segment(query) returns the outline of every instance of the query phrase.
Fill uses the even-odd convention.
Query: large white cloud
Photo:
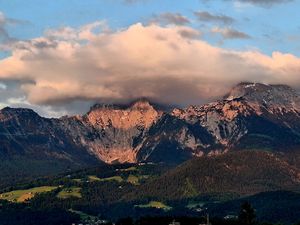
[[[269,56],[257,51],[235,51],[215,47],[199,39],[199,32],[189,27],[181,26],[162,27],[154,24],[146,26],[135,24],[126,29],[115,31],[110,31],[103,22],[96,22],[76,30],[68,27],[45,32],[45,36],[16,44],[10,57],[0,61],[0,80],[17,80],[23,83],[21,87],[25,94],[27,101],[32,104],[53,105],[79,99],[109,101],[120,101],[142,97],[149,97],[166,103],[183,104],[200,104],[222,95],[233,85],[242,81],[250,81],[270,83],[282,83],[291,85],[297,88],[300,87],[300,59],[293,55],[276,52]]]

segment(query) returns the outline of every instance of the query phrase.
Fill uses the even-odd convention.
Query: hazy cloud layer
[[[166,12],[168,13],[163,13],[158,15],[154,15],[150,22],[156,23],[167,24],[184,25],[189,24],[190,22],[190,20],[186,17],[179,13],[174,13]]]
[[[251,4],[261,6],[271,6],[276,4],[285,3],[291,2],[295,0],[224,0],[222,1],[226,1],[231,2],[229,1],[235,2]],[[214,0],[202,0],[200,1],[207,2],[212,1]]]
[[[226,24],[230,24],[234,22],[235,20],[231,17],[221,14],[213,14],[209,12],[205,11],[196,11],[198,12],[194,12],[194,14],[197,18],[199,20],[205,22],[214,22]]]
[[[191,28],[182,26],[162,27],[154,24],[147,26],[140,24],[133,25],[126,29],[113,32],[108,29],[103,22],[96,22],[76,30],[68,27],[46,32],[45,36],[25,42],[19,42],[16,46],[10,57],[0,61],[0,78],[2,82],[15,81],[20,82],[20,89],[26,98],[22,100],[30,104],[49,105],[55,107],[73,101],[87,100],[91,101],[120,101],[142,97],[149,97],[166,103],[183,104],[200,104],[223,95],[233,85],[242,81],[250,81],[270,83],[285,83],[300,88],[300,59],[293,55],[276,52],[269,56],[257,51],[234,51],[215,47],[197,38],[198,31]]]
[[[249,39],[251,38],[250,35],[247,34],[243,32],[239,31],[235,29],[226,27],[226,28],[215,27],[210,30],[212,31],[210,32],[219,34],[225,39]]]
[[[267,5],[272,6],[270,5],[281,3],[285,3],[293,1],[294,0],[238,0],[243,3],[243,2],[248,3],[260,5]]]
[[[123,3],[128,4],[132,4],[142,2],[152,1],[150,0],[122,0]]]
[[[23,23],[22,21],[16,20],[11,18],[7,18],[1,11],[0,14],[0,50],[9,50],[12,44],[16,42],[18,40],[11,36],[10,35],[8,31],[7,32],[7,27],[13,25],[15,25]]]
[[[0,10],[0,51],[10,51],[13,46],[18,40],[17,38],[11,36],[8,31],[8,27],[11,26],[22,25],[27,24],[27,22],[19,20],[6,17]]]

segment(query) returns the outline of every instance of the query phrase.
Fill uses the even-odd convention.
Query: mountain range
[[[283,85],[269,85],[258,83],[240,83],[234,87],[221,99],[212,103],[184,108],[172,107],[154,103],[144,98],[125,104],[95,104],[85,115],[67,116],[59,118],[43,118],[31,109],[17,108],[5,108],[0,111],[0,219],[11,225],[11,218],[16,218],[15,224],[28,224],[27,218],[44,215],[52,210],[58,222],[52,224],[62,224],[60,220],[83,221],[77,215],[92,215],[92,218],[106,218],[112,221],[129,216],[137,219],[146,215],[159,216],[196,216],[209,214],[219,217],[236,216],[242,202],[247,201],[254,205],[259,221],[279,222],[291,224],[299,221],[300,179],[300,95],[290,87]],[[46,220],[53,219],[47,216]]]
[[[112,164],[116,163],[161,162],[177,165],[189,159],[206,155],[211,156],[239,150],[256,149],[290,154],[295,153],[300,146],[300,98],[297,92],[287,85],[270,85],[258,83],[241,83],[234,87],[220,100],[200,106],[190,106],[186,108],[173,108],[153,103],[145,99],[139,99],[130,103],[114,105],[104,104],[97,104],[91,107],[90,111],[83,115],[71,116],[65,116],[61,118],[43,118],[30,109],[4,107],[0,112],[0,157],[2,161],[1,170],[3,175],[18,173],[36,175],[42,175],[60,172],[69,169],[80,168],[105,163]]]

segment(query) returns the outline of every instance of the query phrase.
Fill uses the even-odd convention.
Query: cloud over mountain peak
[[[48,31],[45,36],[16,44],[11,56],[0,61],[0,80],[17,80],[21,82],[21,87],[28,101],[35,104],[55,105],[60,102],[67,102],[78,99],[93,100],[126,100],[135,99],[143,96],[166,103],[187,104],[205,102],[224,94],[227,89],[242,80],[272,83],[286,83],[300,88],[300,80],[298,72],[300,68],[300,59],[294,55],[275,52],[270,56],[254,50],[244,51],[228,50],[213,46],[199,38],[199,32],[191,27],[183,26],[169,26],[165,27],[153,24],[146,26],[138,23],[122,30],[113,31],[108,28],[105,23],[100,21],[77,29],[68,27],[53,31]]]

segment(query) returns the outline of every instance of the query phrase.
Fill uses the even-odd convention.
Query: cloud
[[[225,28],[215,27],[210,30],[212,31],[210,32],[219,34],[225,39],[250,39],[251,37],[251,36],[245,33],[232,28]]]
[[[239,2],[244,3],[250,3],[256,5],[267,6],[271,6],[275,4],[284,3],[290,2],[294,0],[239,0]]]
[[[234,22],[235,20],[231,17],[221,14],[212,14],[206,11],[196,11],[198,12],[194,12],[194,14],[197,18],[199,20],[205,22],[214,22],[226,24],[230,24]]]
[[[149,1],[150,0],[122,0],[122,2],[126,4],[130,4],[141,3]]]
[[[154,15],[152,19],[151,18],[151,22],[155,23],[170,24],[181,25],[185,25],[190,23],[190,20],[186,17],[179,13],[174,13],[166,12],[168,13],[163,13],[158,15]]]
[[[11,18],[7,18],[2,11],[1,13],[0,11],[0,24],[1,26],[6,25],[16,25],[21,24],[25,24],[28,23],[24,21]]]
[[[10,18],[6,17],[1,11],[0,13],[0,50],[5,51],[7,51],[11,49],[12,45],[16,42],[17,42],[17,39],[11,36],[8,31],[7,28],[9,26],[24,24],[26,23],[23,21]]]
[[[5,43],[6,43],[12,40],[14,38],[10,37],[10,36],[6,28],[8,25],[12,25],[18,22],[12,19],[4,17],[6,16],[1,12],[0,13],[0,42]]]
[[[278,4],[286,3],[294,1],[295,0],[222,0],[224,1],[237,3],[257,5],[259,6],[268,7]],[[203,0],[201,1],[208,2],[213,0]]]
[[[5,84],[0,82],[0,90],[6,90],[7,88],[7,86]]]
[[[183,105],[192,104],[200,104],[222,96],[231,86],[242,81],[248,81],[270,83],[285,83],[300,89],[300,59],[294,55],[275,52],[270,56],[257,51],[237,51],[224,49],[210,45],[206,42],[188,34],[194,34],[198,32],[190,27],[180,26],[163,27],[153,24],[145,26],[139,23],[122,30],[114,31],[106,29],[102,21],[76,29],[69,28],[46,32],[45,36],[25,42],[18,42],[11,56],[0,61],[0,78],[1,82],[17,81],[27,103],[33,105],[46,105],[52,109],[73,102],[93,101],[110,102],[125,101],[143,96],[165,103],[179,104]]]
[[[13,80],[8,81],[0,81],[0,109],[7,106],[17,108],[31,108],[37,112],[41,115],[48,117],[59,117],[65,115],[73,115],[86,113],[89,109],[92,104],[96,103],[93,101],[85,100],[83,101],[77,100],[70,102],[62,102],[61,104],[49,105],[39,105],[29,102],[27,98],[26,94],[21,88],[23,82]]]

